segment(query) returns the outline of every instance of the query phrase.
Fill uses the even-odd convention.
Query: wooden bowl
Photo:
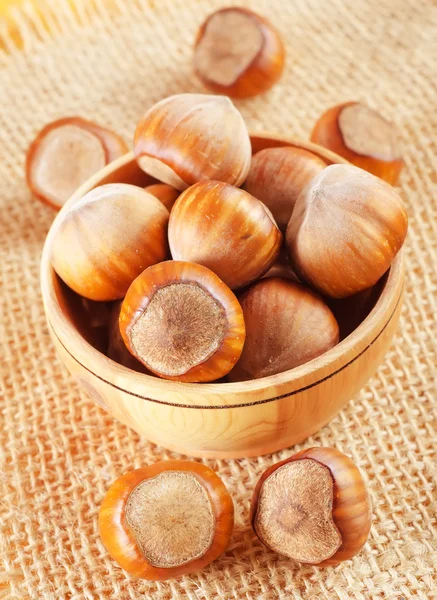
[[[116,363],[100,352],[102,341],[94,338],[87,326],[81,302],[60,280],[51,268],[50,251],[54,232],[62,214],[84,194],[96,186],[114,181],[146,185],[152,180],[139,169],[131,153],[108,165],[84,184],[66,204],[55,220],[46,240],[41,263],[41,282],[44,305],[50,333],[62,361],[82,388],[114,417],[155,443],[190,456],[228,458],[251,457],[276,451],[299,443],[325,425],[363,386],[376,370],[393,338],[401,310],[404,274],[401,252],[380,285],[381,290],[372,311],[353,332],[327,353],[299,367],[277,375],[241,383],[192,384],[173,382],[134,372]],[[289,145],[307,149],[322,157],[328,164],[347,162],[329,151],[313,144],[268,134],[252,135],[253,152],[266,147]]]

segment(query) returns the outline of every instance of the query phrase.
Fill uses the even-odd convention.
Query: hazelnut
[[[165,580],[196,572],[218,558],[228,547],[232,533],[234,521],[234,510],[232,498],[219,476],[210,468],[200,463],[183,460],[167,460],[129,472],[118,478],[109,489],[101,505],[99,516],[99,525],[101,540],[111,556],[121,567],[134,576],[150,580]]]
[[[324,169],[327,165],[322,159],[307,150],[291,147],[282,147],[278,148],[269,148],[262,150],[254,155],[249,173],[244,185],[244,189],[266,205],[270,210],[279,228],[285,232],[298,196],[313,177]]]
[[[180,193],[181,192],[166,184],[158,183],[149,185],[144,188],[148,193],[150,193],[160,200],[161,202],[167,209],[170,212],[174,204]]]
[[[221,182],[211,181],[197,183],[180,195],[172,210],[169,225],[169,243],[173,259],[195,262],[206,266],[213,271],[232,289],[240,288],[257,279],[268,270],[275,260],[281,246],[282,236],[270,213],[261,202],[243,190]]]
[[[27,183],[33,194],[42,201],[56,209],[60,209],[78,187],[91,176],[110,162],[126,153],[129,149],[122,138],[113,132],[96,124],[78,117],[71,117],[57,120],[47,125],[43,128],[29,147],[26,158],[26,173]]]
[[[119,318],[122,302],[123,301],[117,301],[112,307],[109,319],[108,328],[108,339],[107,356],[119,364],[132,370],[150,375],[151,374],[142,363],[137,360],[129,351],[126,347],[120,332],[119,323]]]
[[[246,339],[241,358],[228,376],[231,381],[242,381],[264,377],[292,369],[324,353],[339,342],[339,327],[331,311],[315,293],[294,282],[278,278],[266,278],[252,285],[240,299],[246,327]]]
[[[261,541],[273,551],[300,562],[321,566],[332,566],[355,556],[367,541],[371,525],[371,503],[361,473],[354,463],[346,456],[334,448],[310,448],[274,465],[266,470],[256,485],[251,504],[251,519],[254,530]]]
[[[189,382],[213,381],[227,374],[239,359],[245,341],[245,329],[242,310],[234,294],[214,273],[204,266],[181,261],[166,261],[147,269],[133,281],[122,304],[119,323],[122,337],[129,351],[152,372],[163,378]]]
[[[166,236],[169,213],[158,199],[137,186],[115,183],[97,187],[86,194],[63,215],[55,230],[52,247],[52,265],[59,277],[73,290],[86,298],[93,300],[113,300],[122,298],[133,280],[146,268],[165,259],[168,249]]]
[[[331,108],[322,115],[316,124],[311,135],[311,141],[328,148],[346,159],[353,164],[377,176],[391,184],[395,185],[398,181],[404,163],[401,154],[399,135],[395,126],[376,111],[362,103],[356,102],[347,102]]]
[[[270,89],[281,77],[285,60],[285,50],[279,33],[268,20],[245,8],[229,7],[217,11],[210,15],[202,25],[198,33],[195,45],[194,60],[195,71],[204,84],[213,91],[237,98],[245,98],[257,95]]]
[[[406,238],[408,220],[401,198],[391,186],[377,177],[354,166],[342,164],[328,166],[309,183],[298,198],[286,232],[286,242],[293,264],[299,276],[323,294],[335,298],[347,297],[374,285],[388,269]]]
[[[136,129],[134,141],[134,150],[138,164],[145,172],[179,190],[183,190],[201,180],[218,180],[238,186],[244,182],[250,167],[251,155],[251,144],[248,132],[242,116],[227,97],[198,94],[182,94],[169,97],[159,102],[150,109],[139,123]]]

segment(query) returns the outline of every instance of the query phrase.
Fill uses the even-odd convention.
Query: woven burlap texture
[[[42,5],[43,23],[30,6],[12,14],[24,48],[15,48],[4,22],[0,30],[0,124],[0,216],[1,348],[0,375],[1,406],[0,447],[0,598],[14,600],[121,600],[186,598],[231,600],[310,599],[437,598],[436,567],[436,451],[437,230],[436,141],[437,121],[436,100],[437,14],[431,2],[412,0],[274,0],[239,2],[270,17],[282,32],[288,52],[287,67],[281,82],[267,95],[238,104],[252,130],[270,130],[307,139],[313,123],[325,108],[342,101],[359,98],[378,108],[399,126],[406,153],[401,192],[410,213],[410,231],[406,248],[407,288],[405,303],[397,337],[378,372],[362,392],[332,422],[303,445],[255,460],[205,460],[224,479],[236,503],[236,527],[230,548],[220,559],[196,575],[162,583],[133,580],[112,562],[99,539],[97,520],[99,505],[110,483],[125,471],[176,455],[154,446],[114,420],[80,391],[58,360],[48,334],[39,289],[39,261],[43,241],[53,218],[53,211],[32,198],[25,185],[23,173],[25,150],[35,134],[46,122],[62,116],[78,114],[113,128],[130,140],[137,120],[152,103],[170,94],[203,90],[191,69],[192,44],[196,29],[206,14],[226,3],[219,1],[172,0],[81,2],[73,13],[67,0]],[[374,523],[368,545],[356,558],[333,569],[319,570],[309,566],[299,566],[266,550],[255,538],[248,523],[249,501],[255,482],[266,467],[308,445],[334,446],[351,456],[366,475],[374,506]]]

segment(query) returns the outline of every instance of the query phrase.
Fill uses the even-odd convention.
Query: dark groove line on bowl
[[[321,379],[308,385],[293,391],[274,397],[256,401],[251,403],[244,403],[229,405],[219,405],[215,406],[205,405],[191,405],[168,402],[147,397],[129,391],[116,385],[100,376],[95,373],[78,360],[65,346],[56,333],[51,323],[48,321],[55,337],[70,357],[84,369],[101,381],[118,390],[131,396],[144,400],[172,407],[195,409],[208,409],[212,410],[242,408],[255,406],[287,398],[312,388],[328,380],[342,371],[357,360],[370,349],[370,348],[379,338],[388,326],[397,310],[403,294],[404,284],[403,284],[394,308],[389,318],[384,326],[372,341],[357,355],[347,363],[332,373]]]

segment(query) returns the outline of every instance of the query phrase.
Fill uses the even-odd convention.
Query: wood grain
[[[50,332],[61,360],[85,391],[117,419],[129,426],[153,442],[191,456],[229,458],[247,457],[265,454],[299,443],[325,425],[364,385],[379,365],[393,338],[401,311],[404,273],[402,252],[396,257],[379,298],[370,314],[352,334],[322,356],[287,372],[261,379],[238,383],[191,384],[166,381],[131,371],[110,360],[89,343],[75,326],[75,316],[70,305],[69,296],[50,266],[50,249],[59,218],[57,216],[47,238],[41,264],[41,287]],[[103,169],[78,190],[61,211],[59,215],[88,191],[101,184],[117,181],[145,186],[151,181],[136,165],[133,154],[128,154]],[[331,152],[310,143],[267,134],[252,136],[252,145],[255,151],[265,147],[291,145],[312,151],[329,163],[346,162]]]

